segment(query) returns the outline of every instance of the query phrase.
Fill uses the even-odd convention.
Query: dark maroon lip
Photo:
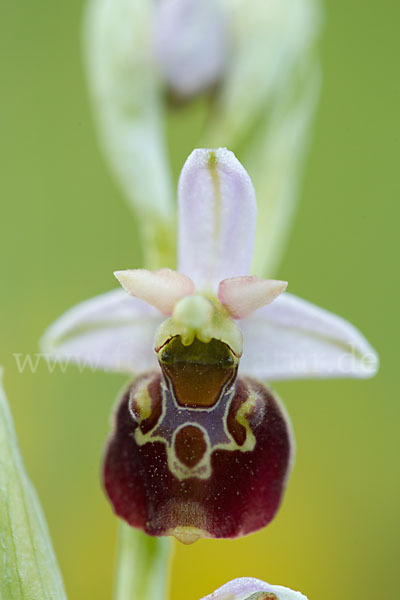
[[[177,404],[173,396],[173,388],[167,385],[161,371],[154,371],[135,379],[122,396],[115,418],[115,429],[109,440],[105,456],[103,473],[105,490],[116,514],[132,525],[154,536],[173,534],[185,541],[194,541],[197,537],[232,538],[249,534],[267,525],[275,516],[282,498],[291,464],[291,444],[290,427],[279,403],[271,391],[259,382],[247,377],[240,377],[224,391],[214,405],[202,410]]]

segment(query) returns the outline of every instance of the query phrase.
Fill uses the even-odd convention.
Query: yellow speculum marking
[[[254,449],[256,441],[253,433],[249,424],[248,417],[251,413],[256,407],[257,403],[257,396],[255,392],[251,391],[249,396],[247,400],[241,405],[236,415],[236,419],[238,423],[244,427],[246,431],[246,438],[244,443],[242,447],[242,451],[251,451]]]
[[[142,387],[138,389],[135,395],[135,407],[137,408],[139,415],[139,422],[140,422],[150,417],[152,410],[152,401],[148,389],[148,381],[146,381]]]

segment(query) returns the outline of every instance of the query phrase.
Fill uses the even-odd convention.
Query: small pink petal
[[[140,269],[117,271],[114,274],[122,286],[130,295],[138,298],[157,308],[160,312],[167,315],[171,314],[176,303],[182,298],[195,292],[195,287],[193,281],[188,277],[170,269],[165,268],[155,271],[149,271],[144,269]]]
[[[287,282],[268,279],[260,279],[255,276],[244,276],[225,279],[220,282],[218,290],[218,297],[220,301],[234,318],[240,319],[248,316],[255,311],[263,306],[269,304],[279,296],[287,288]]]

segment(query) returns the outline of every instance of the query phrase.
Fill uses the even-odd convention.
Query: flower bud
[[[279,585],[272,585],[258,579],[246,577],[242,577],[233,580],[227,583],[201,600],[307,600],[307,598],[301,593]]]
[[[157,63],[165,81],[178,96],[185,98],[200,92],[217,82],[223,73],[227,58],[228,47],[227,30],[227,18],[221,2],[214,0],[162,0],[157,4],[155,20],[155,52]]]

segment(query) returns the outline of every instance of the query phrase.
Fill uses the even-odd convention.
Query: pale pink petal
[[[271,585],[263,581],[253,578],[242,577],[232,580],[221,587],[211,594],[201,600],[247,600],[259,592],[268,592],[274,594],[278,600],[307,600],[306,596],[299,592],[294,591],[288,588],[277,585]]]
[[[198,93],[218,80],[225,66],[227,55],[227,20],[221,3],[214,0],[159,0],[156,6],[155,25],[155,51],[157,63],[168,84],[178,96],[186,97]]]
[[[162,316],[157,310],[140,300],[128,296],[124,290],[118,289],[81,303],[70,309],[48,328],[41,341],[41,347],[46,356],[59,361],[66,366],[70,363],[78,364],[80,368],[101,369],[120,372],[137,373],[150,369],[157,365],[153,344],[155,332],[163,320]]]
[[[179,270],[192,278],[198,287],[216,287],[220,280],[230,277],[248,274],[253,250],[256,215],[256,205],[254,189],[248,174],[232,152],[225,149],[212,150],[196,149],[189,156],[182,170],[179,182],[178,194],[179,212],[179,249],[178,258]]]
[[[114,275],[129,294],[142,300],[155,307],[162,313],[166,315],[170,315],[175,305],[181,298],[194,293],[195,287],[192,280],[188,277],[170,269],[165,268],[155,271],[150,271],[143,269],[116,271]]]
[[[239,325],[243,333],[244,345],[241,367],[244,372],[266,380],[283,380],[296,378],[344,377],[366,378],[375,374],[379,363],[377,354],[367,341],[355,327],[345,320],[308,302],[285,292],[270,305],[260,309],[250,316],[240,321]]]
[[[268,279],[260,279],[255,276],[243,276],[226,279],[220,282],[218,290],[218,297],[220,301],[234,318],[241,319],[248,316],[255,311],[263,306],[269,304],[279,296],[287,288],[287,282]]]

